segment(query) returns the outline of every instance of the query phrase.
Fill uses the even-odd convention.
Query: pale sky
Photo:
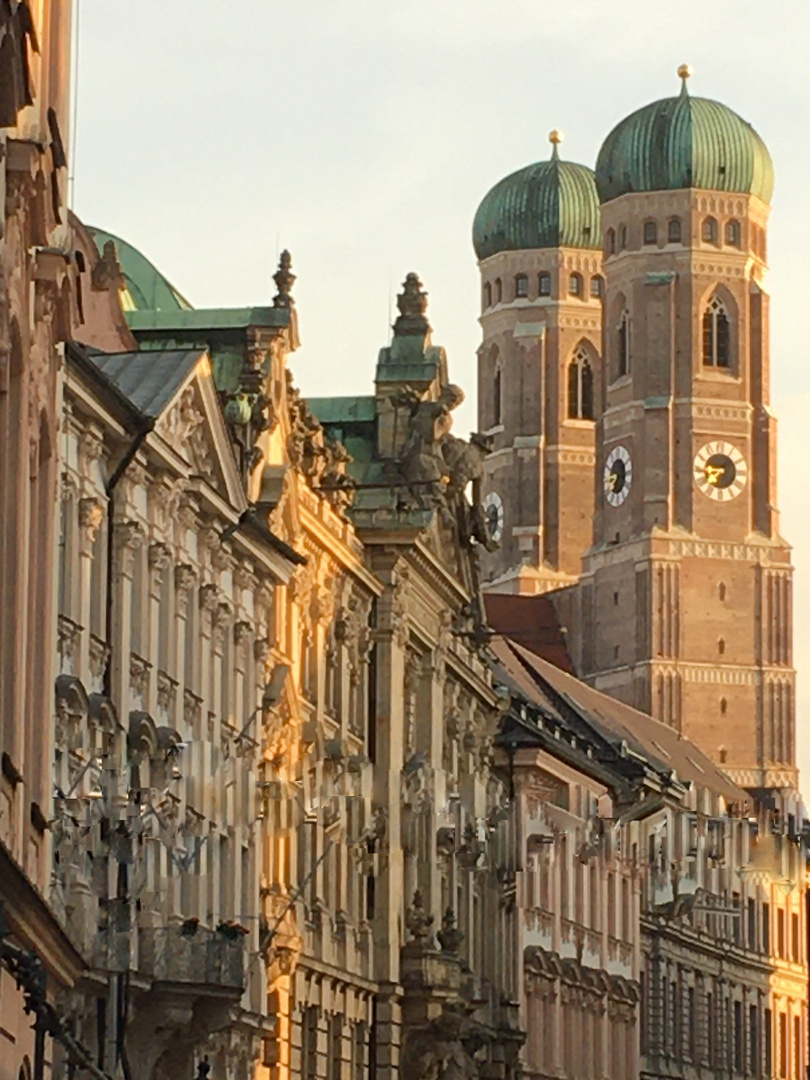
[[[294,288],[303,345],[291,364],[303,392],[319,396],[370,392],[378,348],[387,343],[390,305],[407,271],[418,271],[429,293],[434,341],[448,349],[451,378],[469,395],[456,420],[461,435],[475,428],[475,353],[478,343],[478,274],[469,236],[476,206],[493,183],[513,170],[548,156],[547,133],[556,126],[564,131],[563,157],[593,166],[601,141],[620,119],[643,104],[678,92],[677,65],[692,64],[691,93],[721,100],[753,124],[770,148],[777,173],[769,240],[774,407],[780,419],[780,500],[784,533],[796,549],[795,643],[799,682],[799,750],[806,791],[810,791],[810,489],[807,475],[810,362],[807,336],[810,150],[810,4],[805,0],[566,0],[187,0],[73,0],[79,4],[78,88],[74,156],[74,206],[82,220],[122,236],[142,251],[196,307],[269,304],[278,251],[289,247],[298,279]]]

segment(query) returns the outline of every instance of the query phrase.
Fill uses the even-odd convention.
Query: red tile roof
[[[552,603],[546,595],[524,596],[505,594],[486,594],[484,598],[487,617],[490,626],[497,634],[506,637],[565,672],[574,676],[574,668],[568,653],[565,636]]]

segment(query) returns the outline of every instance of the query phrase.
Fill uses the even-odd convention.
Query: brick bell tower
[[[604,288],[597,189],[593,172],[586,167],[559,159],[560,132],[551,132],[552,158],[522,169],[500,181],[484,198],[475,216],[473,239],[481,273],[483,342],[478,353],[478,429],[492,435],[494,451],[485,461],[484,504],[501,547],[483,559],[487,591],[534,594],[560,588],[579,579],[582,552],[590,545],[593,526],[596,405],[602,393],[601,335]]]
[[[722,104],[688,95],[689,67],[683,66],[681,95],[648,105],[621,122],[605,140],[597,164],[605,258],[605,388],[597,426],[595,542],[585,557],[578,607],[577,667],[586,681],[678,728],[714,758],[738,783],[749,788],[795,788],[795,675],[792,665],[792,570],[789,546],[780,535],[776,499],[776,423],[769,406],[769,301],[766,289],[766,228],[774,175],[768,149],[752,128]]]

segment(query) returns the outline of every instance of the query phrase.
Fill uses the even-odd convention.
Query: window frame
[[[646,219],[643,225],[643,246],[655,246],[658,242],[658,233],[656,220],[652,219]]]
[[[710,215],[703,219],[701,226],[701,238],[702,242],[716,245],[718,242],[718,224],[717,219]]]
[[[568,284],[568,295],[582,299],[584,290],[584,280],[582,274],[576,271],[572,271],[569,275]]]
[[[701,319],[702,356],[702,368],[727,372],[733,372],[732,321],[728,306],[715,290],[704,309]]]
[[[681,217],[673,217],[668,220],[667,233],[667,243],[682,243],[683,227]]]
[[[548,271],[540,271],[538,274],[538,297],[551,297],[552,293],[552,282],[551,273]]]
[[[528,276],[524,273],[520,273],[515,276],[514,283],[514,291],[515,299],[519,299],[528,298]]]

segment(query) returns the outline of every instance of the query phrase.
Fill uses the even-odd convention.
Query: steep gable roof
[[[589,686],[512,641],[501,639],[493,642],[492,648],[498,660],[519,684],[522,691],[545,709],[559,701],[564,702],[614,743],[623,742],[661,771],[674,770],[680,779],[723,796],[730,803],[745,803],[749,796],[728,778],[705,753],[671,727]]]

